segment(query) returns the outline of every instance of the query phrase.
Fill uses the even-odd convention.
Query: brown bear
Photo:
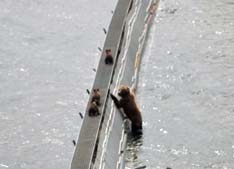
[[[119,100],[112,94],[111,93],[111,98],[112,98],[114,102],[118,109],[119,108],[123,108],[124,112],[129,119],[131,120],[132,128],[132,133],[135,134],[142,134],[142,116],[140,111],[136,103],[135,99],[135,95],[132,90],[131,92],[128,86],[121,86],[118,91],[118,95],[120,96],[120,100]]]
[[[105,64],[113,64],[113,55],[112,57],[111,49],[106,49],[105,51],[106,53]]]
[[[99,107],[101,103],[100,102],[100,93],[99,89],[93,89],[93,91],[92,100],[90,101],[95,102],[96,102],[96,103]]]
[[[98,107],[95,101],[94,101],[90,103],[89,112],[89,116],[96,116],[100,115]]]

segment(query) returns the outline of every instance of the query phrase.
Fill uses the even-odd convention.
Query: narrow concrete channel
[[[106,41],[102,51],[102,55],[99,64],[92,91],[90,93],[90,97],[85,116],[80,133],[77,146],[74,155],[71,165],[71,169],[88,169],[92,168],[103,169],[122,169],[125,167],[124,162],[124,158],[127,136],[126,126],[120,112],[117,110],[109,96],[109,92],[116,94],[117,90],[120,85],[127,85],[130,87],[136,88],[138,79],[138,75],[142,51],[149,27],[156,11],[158,4],[157,0],[146,1],[140,0],[119,0],[115,10],[113,16],[107,35]],[[100,93],[100,105],[93,101],[94,95],[97,89]],[[95,116],[91,116],[90,114],[92,107],[95,107]],[[108,56],[111,60],[109,65],[106,60]]]

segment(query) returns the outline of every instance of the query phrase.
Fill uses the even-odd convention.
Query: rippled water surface
[[[68,169],[71,161],[74,150],[72,140],[77,138],[80,129],[81,121],[78,115],[79,111],[84,112],[86,105],[88,96],[85,90],[91,87],[96,73],[91,70],[96,67],[99,60],[100,53],[97,49],[98,45],[102,47],[105,37],[102,28],[108,26],[112,16],[111,11],[115,6],[116,1],[102,0],[95,4],[91,1],[78,0],[78,1],[69,0],[65,1],[57,0],[52,0],[48,1],[44,0],[10,0],[4,1],[0,1],[0,120],[0,169],[37,169],[41,168],[46,169]]]
[[[164,169],[168,166],[174,169],[234,169],[234,163],[234,38],[234,4],[232,0],[195,0],[161,0],[158,13],[152,26],[147,43],[141,69],[139,86],[137,95],[144,118],[144,134],[141,141],[129,140],[127,161],[128,167],[133,168],[146,165],[150,169]],[[114,8],[116,2],[103,0],[97,2],[80,0],[76,1],[70,0],[66,1],[54,0],[49,1],[41,0],[32,1],[26,0],[0,1],[0,117],[0,169],[39,169],[62,169],[69,168],[74,149],[71,141],[77,138],[81,122],[77,112],[84,111],[88,97],[84,89],[91,88],[95,74],[92,69],[96,67],[99,60],[98,46],[102,47],[105,37],[102,31],[102,27],[108,27],[112,15],[110,11]]]
[[[175,169],[234,169],[234,50],[234,4],[232,0],[215,1],[201,0],[165,0],[160,3],[158,12],[150,32],[142,64],[140,75],[140,81],[138,91],[138,99],[143,113],[144,121],[144,129],[143,146],[133,146],[138,157],[129,159],[130,162],[129,167],[144,165],[151,169],[164,169],[168,167]],[[128,152],[134,154],[133,150]]]

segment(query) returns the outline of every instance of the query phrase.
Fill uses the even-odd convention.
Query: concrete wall
[[[127,85],[136,89],[141,57],[143,46],[151,20],[153,17],[159,1],[153,0],[119,0],[115,10],[113,16],[107,35],[103,51],[97,71],[96,77],[94,82],[93,89],[99,88],[101,93],[101,106],[99,107],[100,115],[95,117],[88,116],[88,112],[91,100],[91,96],[88,104],[87,109],[80,133],[77,146],[74,155],[71,166],[71,169],[87,169],[94,168],[101,169],[124,168],[124,153],[127,137],[127,133],[125,129],[126,126],[121,113],[117,110],[109,96],[109,92],[116,94],[119,85]],[[111,49],[114,60],[114,65],[107,65],[104,63],[105,55],[105,49]]]

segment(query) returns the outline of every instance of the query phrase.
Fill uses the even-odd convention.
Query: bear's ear
[[[111,51],[111,49],[106,49],[105,51],[106,53],[110,53]]]
[[[127,95],[130,94],[130,91],[129,87],[126,87],[125,90]]]
[[[99,91],[98,87],[97,89],[93,89],[93,91],[94,93],[99,92]]]
[[[130,92],[130,88],[128,87],[126,87],[126,90],[129,94]]]
[[[128,86],[123,85],[119,87],[119,90],[123,91],[121,90],[126,91],[130,91]]]

